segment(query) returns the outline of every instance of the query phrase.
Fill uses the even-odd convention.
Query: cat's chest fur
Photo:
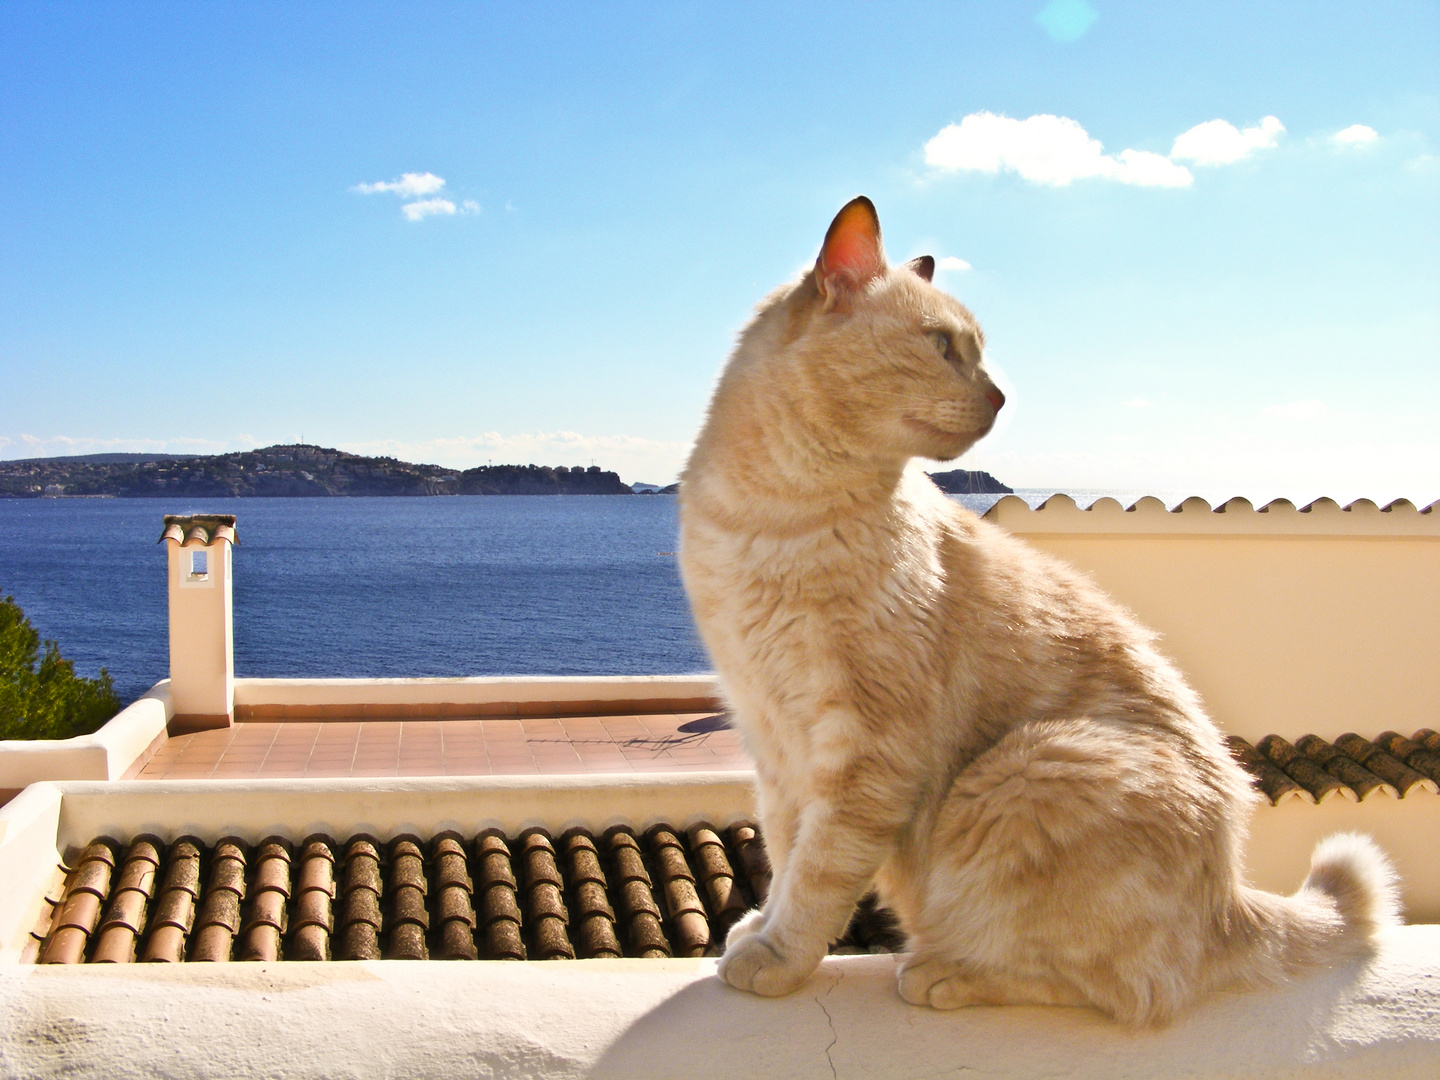
[[[948,580],[941,552],[948,534],[942,508],[924,505],[922,489],[920,502],[900,493],[893,502],[849,515],[837,515],[812,528],[776,533],[723,524],[698,513],[686,514],[682,532],[682,564],[698,626],[723,679],[753,752],[774,764],[782,760],[805,766],[841,762],[869,741],[866,731],[877,715],[903,709],[913,721],[933,718],[949,693],[948,665],[942,663],[940,637],[955,582]]]

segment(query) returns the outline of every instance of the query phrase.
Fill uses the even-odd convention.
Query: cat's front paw
[[[724,946],[727,952],[745,939],[754,935],[763,930],[765,921],[763,911],[759,909],[753,909],[740,918],[729,930],[725,939]]]
[[[718,977],[733,987],[763,996],[782,996],[798,988],[814,970],[818,961],[810,958],[789,956],[770,935],[759,928],[737,939],[734,935],[747,920],[742,920],[732,931],[718,968]]]

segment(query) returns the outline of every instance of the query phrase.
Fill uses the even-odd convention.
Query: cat
[[[1270,985],[1302,970],[1368,954],[1378,930],[1399,919],[1394,871],[1368,838],[1346,835],[1320,842],[1302,888],[1286,898],[1243,885],[1239,857],[1254,793],[1192,689],[1137,622],[1077,571],[1036,551],[942,495],[911,458],[955,459],[989,431],[1006,399],[985,369],[983,333],[968,310],[932,284],[933,258],[888,266],[874,204],[860,196],[835,216],[813,269],[761,302],[724,370],[680,484],[680,564],[692,611],[756,770],[760,816],[775,874],[768,902],[731,928],[717,973],[729,985],[764,995],[788,994],[810,975],[870,889],[896,912],[912,949],[898,971],[903,999],[938,1008],[1015,1003],[1092,1006],[1129,1025],[1161,1025],[1210,988]]]

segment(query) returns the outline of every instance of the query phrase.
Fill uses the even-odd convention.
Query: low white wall
[[[283,1076],[292,1080],[329,1080],[334,1077],[485,1077],[491,1080],[643,1080],[684,1077],[688,1080],[912,1080],[969,1075],[1044,1080],[1255,1080],[1432,1080],[1440,1052],[1440,927],[1404,927],[1386,934],[1375,960],[1316,973],[1271,990],[1210,994],[1164,1030],[1132,1032],[1085,1008],[977,1007],[945,1013],[906,1005],[897,995],[894,957],[831,956],[796,994],[774,1000],[743,993],[719,982],[715,959],[508,962],[301,962],[0,967],[0,1065],[7,1074],[39,1080],[110,1080],[149,1077]]]
[[[501,702],[592,701],[621,700],[636,701],[715,696],[719,687],[714,675],[683,675],[679,676],[509,676],[450,678],[354,678],[268,679],[240,678],[235,681],[235,707],[275,706],[492,704]]]
[[[104,780],[121,778],[163,732],[173,712],[168,680],[163,680],[93,733],[64,740],[0,740],[0,788],[17,789],[44,780]]]
[[[37,924],[46,894],[60,876],[59,819],[63,795],[55,784],[39,783],[29,787],[0,810],[0,967],[17,962]]]

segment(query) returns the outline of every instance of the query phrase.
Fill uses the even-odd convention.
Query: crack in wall
[[[824,1003],[823,998],[829,996],[845,975],[842,969],[830,984],[823,995],[818,995],[813,999],[824,1015],[831,1032],[832,1037],[830,1042],[825,1049],[825,1054],[832,1076],[838,1078],[838,1075],[831,1052],[838,1042],[838,1033],[832,1017]]]

